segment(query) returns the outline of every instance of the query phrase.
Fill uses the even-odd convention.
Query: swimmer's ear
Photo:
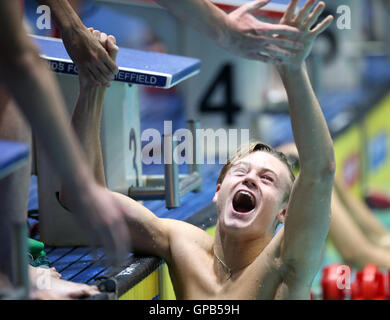
[[[217,201],[218,195],[218,191],[219,193],[220,187],[222,185],[218,184],[217,187],[215,194],[213,198],[213,202],[216,203]]]
[[[276,217],[276,218],[279,222],[284,223],[287,215],[287,208],[283,209]]]

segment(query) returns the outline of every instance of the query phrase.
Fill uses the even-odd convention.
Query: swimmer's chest
[[[178,299],[269,299],[273,299],[276,291],[281,283],[281,279],[280,272],[269,262],[269,255],[261,255],[250,265],[244,269],[233,273],[229,279],[221,279],[217,277],[214,256],[208,251],[193,247],[191,250],[186,250],[180,255],[180,259],[176,259],[174,263],[170,265],[170,272],[175,291]]]

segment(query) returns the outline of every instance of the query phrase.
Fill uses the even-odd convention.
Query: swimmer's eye
[[[269,182],[273,183],[274,181],[275,180],[271,177],[267,175],[262,175],[259,177],[263,180],[269,181]]]
[[[246,174],[247,172],[248,171],[244,168],[240,167],[235,169],[234,170],[233,172],[237,174]]]

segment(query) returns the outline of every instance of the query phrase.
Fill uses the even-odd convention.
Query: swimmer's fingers
[[[100,44],[96,37],[96,33],[100,35],[99,31],[92,28],[84,28],[76,32],[71,28],[70,28],[63,32],[62,37],[64,44],[69,55],[77,66],[82,83],[91,84],[95,86],[98,85],[108,85],[115,75],[117,71],[117,67],[108,54],[104,47]]]
[[[299,0],[291,0],[281,21],[281,23],[284,23],[289,22],[293,20],[295,16],[295,14]]]
[[[114,36],[105,34],[106,33],[101,33],[100,38],[100,42],[102,46],[106,49],[106,53],[107,53],[110,59],[105,59],[103,56],[101,68],[105,73],[106,76],[109,77],[110,81],[114,80],[115,76],[118,72],[119,71],[117,66],[115,63],[117,55],[119,48],[116,44],[116,39]],[[110,63],[114,61],[114,64]]]
[[[57,272],[55,268],[53,267],[49,269],[51,274],[51,276],[53,276],[55,278],[59,279],[63,276],[58,272]]]
[[[315,8],[312,13],[308,16],[304,23],[303,22],[305,31],[309,31],[311,27],[315,24],[325,8],[325,4],[324,2],[320,2]]]
[[[100,46],[99,50],[97,50],[97,58],[95,62],[89,66],[91,70],[93,70],[94,77],[99,81],[101,85],[108,86],[110,85],[110,81],[112,81],[115,76],[116,68],[116,64],[114,67],[111,59],[106,50],[105,46],[108,36],[104,33],[97,30],[93,30],[92,33],[95,38],[99,42]]]
[[[240,6],[232,12],[238,16],[242,16],[246,14],[252,14],[263,7],[264,7],[271,1],[269,0],[254,0],[256,1],[251,1],[244,4]]]
[[[316,1],[317,0],[307,0],[307,1],[298,14],[294,21],[297,26],[302,26],[304,21],[305,21],[314,5]]]
[[[326,18],[314,28],[311,32],[313,35],[317,36],[321,34],[323,32],[330,26],[334,19],[335,18],[331,15],[330,15]]]
[[[119,48],[116,44],[116,39],[114,36],[110,35],[111,36],[108,36],[106,43],[106,47],[109,54],[111,58],[115,61],[119,50]]]

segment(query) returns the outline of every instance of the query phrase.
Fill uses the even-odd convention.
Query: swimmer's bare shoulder
[[[133,248],[134,252],[153,255],[163,258],[168,265],[170,274],[175,290],[176,295],[178,299],[189,299],[199,297],[211,296],[215,279],[213,279],[213,256],[212,252],[213,244],[213,238],[203,230],[191,224],[182,221],[157,217],[149,210],[138,202],[122,194],[115,193],[113,195],[119,199],[127,215]]]
[[[213,238],[200,228],[185,222],[173,219],[159,218],[148,209],[138,202],[128,197],[118,193],[113,193],[120,201],[127,215],[127,219],[132,238],[133,249],[143,253],[155,255],[165,259],[168,262],[172,261],[177,253],[179,254],[186,248],[192,247],[192,249],[197,248],[200,250],[209,250],[212,246]]]

